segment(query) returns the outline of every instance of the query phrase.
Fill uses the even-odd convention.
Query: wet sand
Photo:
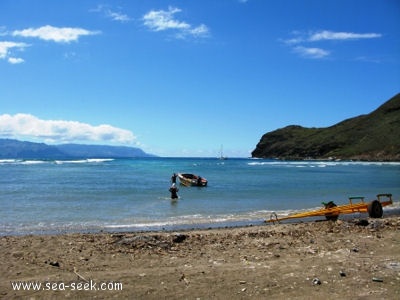
[[[360,219],[273,225],[173,232],[112,233],[15,236],[0,237],[0,299],[52,299],[56,298],[139,299],[263,299],[271,297],[278,299],[400,299],[400,216],[392,216],[381,219]],[[29,290],[14,290],[10,282],[36,282],[41,284],[40,291]],[[115,290],[99,290],[102,288]]]

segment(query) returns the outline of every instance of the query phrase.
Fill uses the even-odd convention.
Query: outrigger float
[[[336,221],[340,214],[363,213],[368,213],[370,218],[381,218],[383,214],[383,210],[382,207],[389,205],[393,203],[392,198],[392,194],[378,194],[377,199],[372,201],[368,203],[364,201],[365,197],[349,197],[349,204],[345,205],[337,205],[331,201],[327,203],[322,203],[325,207],[321,209],[305,212],[297,213],[283,217],[278,218],[277,214],[274,212],[271,214],[270,219],[264,222],[279,222],[285,220],[299,218],[313,217],[320,216],[325,216],[327,220]],[[358,200],[361,202],[355,203],[352,202]]]

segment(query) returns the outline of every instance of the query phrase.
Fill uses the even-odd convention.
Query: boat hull
[[[200,176],[200,181],[198,175],[186,173],[179,173],[178,176],[178,178],[181,184],[187,186],[194,186],[203,187],[207,186],[208,181],[204,178],[201,178]]]

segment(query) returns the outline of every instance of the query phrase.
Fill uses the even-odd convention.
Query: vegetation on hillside
[[[399,93],[370,114],[360,116],[345,120],[330,127],[324,128],[307,128],[300,126],[292,125],[264,134],[252,153],[252,157],[261,158],[300,159],[345,159],[368,160],[377,160],[400,161],[400,95]]]

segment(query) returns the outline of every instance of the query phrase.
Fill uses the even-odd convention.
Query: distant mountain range
[[[397,94],[373,112],[345,120],[330,127],[324,128],[307,128],[296,125],[292,125],[264,134],[252,153],[252,157],[257,158],[302,159],[345,159],[366,160],[389,161],[400,161],[400,94]]]
[[[17,158],[18,159],[58,159],[81,158],[122,158],[145,157],[150,157],[155,156],[147,153],[138,148],[121,146],[93,145],[75,144],[49,145],[42,143],[38,143],[22,141],[11,139],[0,139],[0,158],[7,159]]]

